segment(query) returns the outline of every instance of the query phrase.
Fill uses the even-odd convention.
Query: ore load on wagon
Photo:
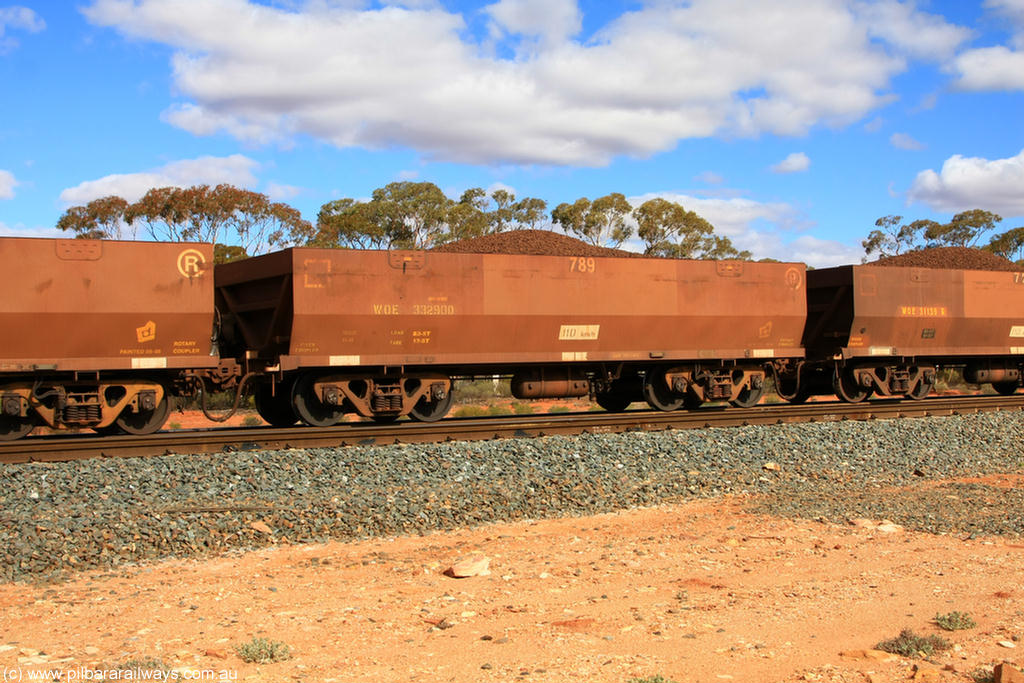
[[[248,353],[270,373],[256,389],[257,406],[268,421],[289,424],[297,418],[314,425],[335,424],[347,411],[385,421],[407,414],[418,420],[438,420],[450,407],[453,380],[470,376],[512,375],[512,393],[520,398],[591,396],[606,409],[619,410],[640,399],[663,411],[710,400],[728,400],[750,406],[761,397],[771,362],[790,363],[804,356],[799,342],[805,319],[804,264],[699,261],[622,257],[546,231],[514,231],[429,251],[364,251],[297,248],[216,267],[218,303],[235,335],[225,348]],[[555,250],[553,255],[507,253],[517,249]]]

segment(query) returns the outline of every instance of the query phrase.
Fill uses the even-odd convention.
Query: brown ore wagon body
[[[435,394],[448,397],[452,376],[513,373],[513,393],[524,398],[592,394],[611,406],[624,399],[652,399],[673,409],[688,393],[692,400],[749,398],[763,379],[766,362],[803,357],[800,339],[805,320],[804,264],[694,261],[631,258],[442,253],[418,251],[360,251],[296,248],[217,267],[218,304],[235,329],[234,349],[246,348],[282,375],[305,371],[309,379],[291,392],[320,410],[333,402],[371,417],[405,413],[410,404],[423,403],[413,416],[430,417],[430,392],[422,387],[435,383]],[[376,387],[388,385],[388,377],[414,380],[395,391],[391,404],[373,396]],[[328,410],[327,423],[339,412]]]
[[[60,239],[0,238],[0,264],[8,284],[0,309],[0,329],[4,329],[0,352],[0,438],[13,438],[40,422],[54,428],[75,427],[107,428],[142,433],[160,428],[175,368],[215,368],[219,359],[211,354],[211,335],[214,323],[212,245]]]
[[[1024,275],[1002,271],[956,270],[860,265],[808,271],[808,323],[803,341],[810,357],[835,360],[840,366],[835,388],[841,397],[859,400],[870,394],[925,396],[933,386],[936,367],[961,366],[967,382],[992,382],[998,390],[1012,393],[1018,384],[1024,351]]]

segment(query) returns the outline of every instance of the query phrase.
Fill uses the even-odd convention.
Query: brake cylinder
[[[512,376],[511,391],[514,398],[523,399],[578,397],[587,396],[590,391],[590,381],[581,373],[572,371],[566,368],[547,368],[549,369],[530,370],[519,372]]]

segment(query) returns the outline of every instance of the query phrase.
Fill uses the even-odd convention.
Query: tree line
[[[737,250],[727,236],[715,234],[713,225],[699,214],[665,198],[648,199],[634,208],[621,192],[563,203],[548,212],[546,200],[532,197],[517,198],[510,190],[471,188],[454,201],[433,183],[401,181],[374,190],[369,199],[340,198],[322,205],[314,225],[288,204],[271,201],[266,195],[228,185],[153,188],[135,203],[113,195],[67,209],[56,226],[83,239],[133,239],[142,236],[158,241],[213,242],[218,263],[295,245],[361,249],[425,249],[455,241],[518,229],[557,228],[594,246],[618,247],[635,236],[643,243],[645,255],[678,258],[751,260],[751,252]],[[890,215],[879,218],[863,243],[865,258],[891,256],[918,249],[941,246],[977,247],[987,234],[991,239],[980,247],[1014,261],[1024,262],[1024,227],[995,232],[1003,217],[980,208],[958,213],[947,224],[925,219],[905,223],[902,216]]]
[[[893,256],[911,251],[935,247],[974,247],[986,250],[1015,262],[1024,263],[1024,226],[1011,229],[1004,232],[995,232],[1003,218],[995,213],[980,209],[973,209],[956,214],[947,224],[922,218],[905,224],[902,216],[890,215],[879,218],[875,223],[876,229],[872,230],[862,244],[865,250],[865,262],[874,255],[880,257]],[[989,235],[989,243],[981,244],[985,235]]]
[[[585,198],[558,205],[548,214],[546,200],[532,197],[518,198],[507,189],[470,188],[454,201],[433,183],[401,181],[374,190],[369,200],[342,198],[322,205],[315,224],[303,219],[298,211],[286,204],[271,201],[266,195],[228,185],[154,188],[134,204],[116,196],[103,197],[65,211],[56,226],[83,239],[134,239],[142,235],[157,241],[214,242],[218,263],[295,245],[363,249],[425,249],[451,242],[512,230],[555,227],[590,244],[615,248],[635,236],[644,244],[646,255],[679,258],[724,259],[751,259],[750,252],[737,250],[726,236],[716,235],[710,222],[676,202],[654,197],[634,208],[620,192],[593,199]]]

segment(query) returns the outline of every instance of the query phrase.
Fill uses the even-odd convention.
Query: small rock
[[[924,681],[937,681],[941,679],[942,673],[940,669],[931,665],[920,663],[914,666],[914,671],[913,680]]]
[[[213,657],[219,659],[227,659],[228,655],[226,651],[221,649],[213,648],[209,648],[204,651],[205,656]]]
[[[593,627],[596,622],[596,620],[592,618],[578,618],[574,619],[551,622],[552,626],[572,631],[585,631]]]
[[[100,653],[100,649],[95,646],[87,646],[82,649],[84,653],[91,656],[96,655]]]
[[[1024,683],[1024,673],[1007,663],[1003,662],[998,664],[994,668],[993,677],[994,683]]]
[[[1005,648],[1012,649],[1016,647],[1016,645],[1014,642],[1007,640],[1003,640],[998,642],[999,645]]]
[[[763,469],[767,471],[780,471],[781,467],[778,463],[770,461],[763,465]]]
[[[456,560],[443,574],[455,578],[465,578],[477,576],[485,576],[490,574],[489,565],[491,559],[481,554],[475,553],[470,555]]]
[[[256,531],[268,535],[272,535],[273,531],[268,525],[261,521],[256,521],[249,524],[250,528]]]
[[[840,656],[857,659],[862,659],[883,662],[893,661],[899,659],[898,655],[880,650],[870,649],[863,649],[859,650],[853,650],[840,652]]]

